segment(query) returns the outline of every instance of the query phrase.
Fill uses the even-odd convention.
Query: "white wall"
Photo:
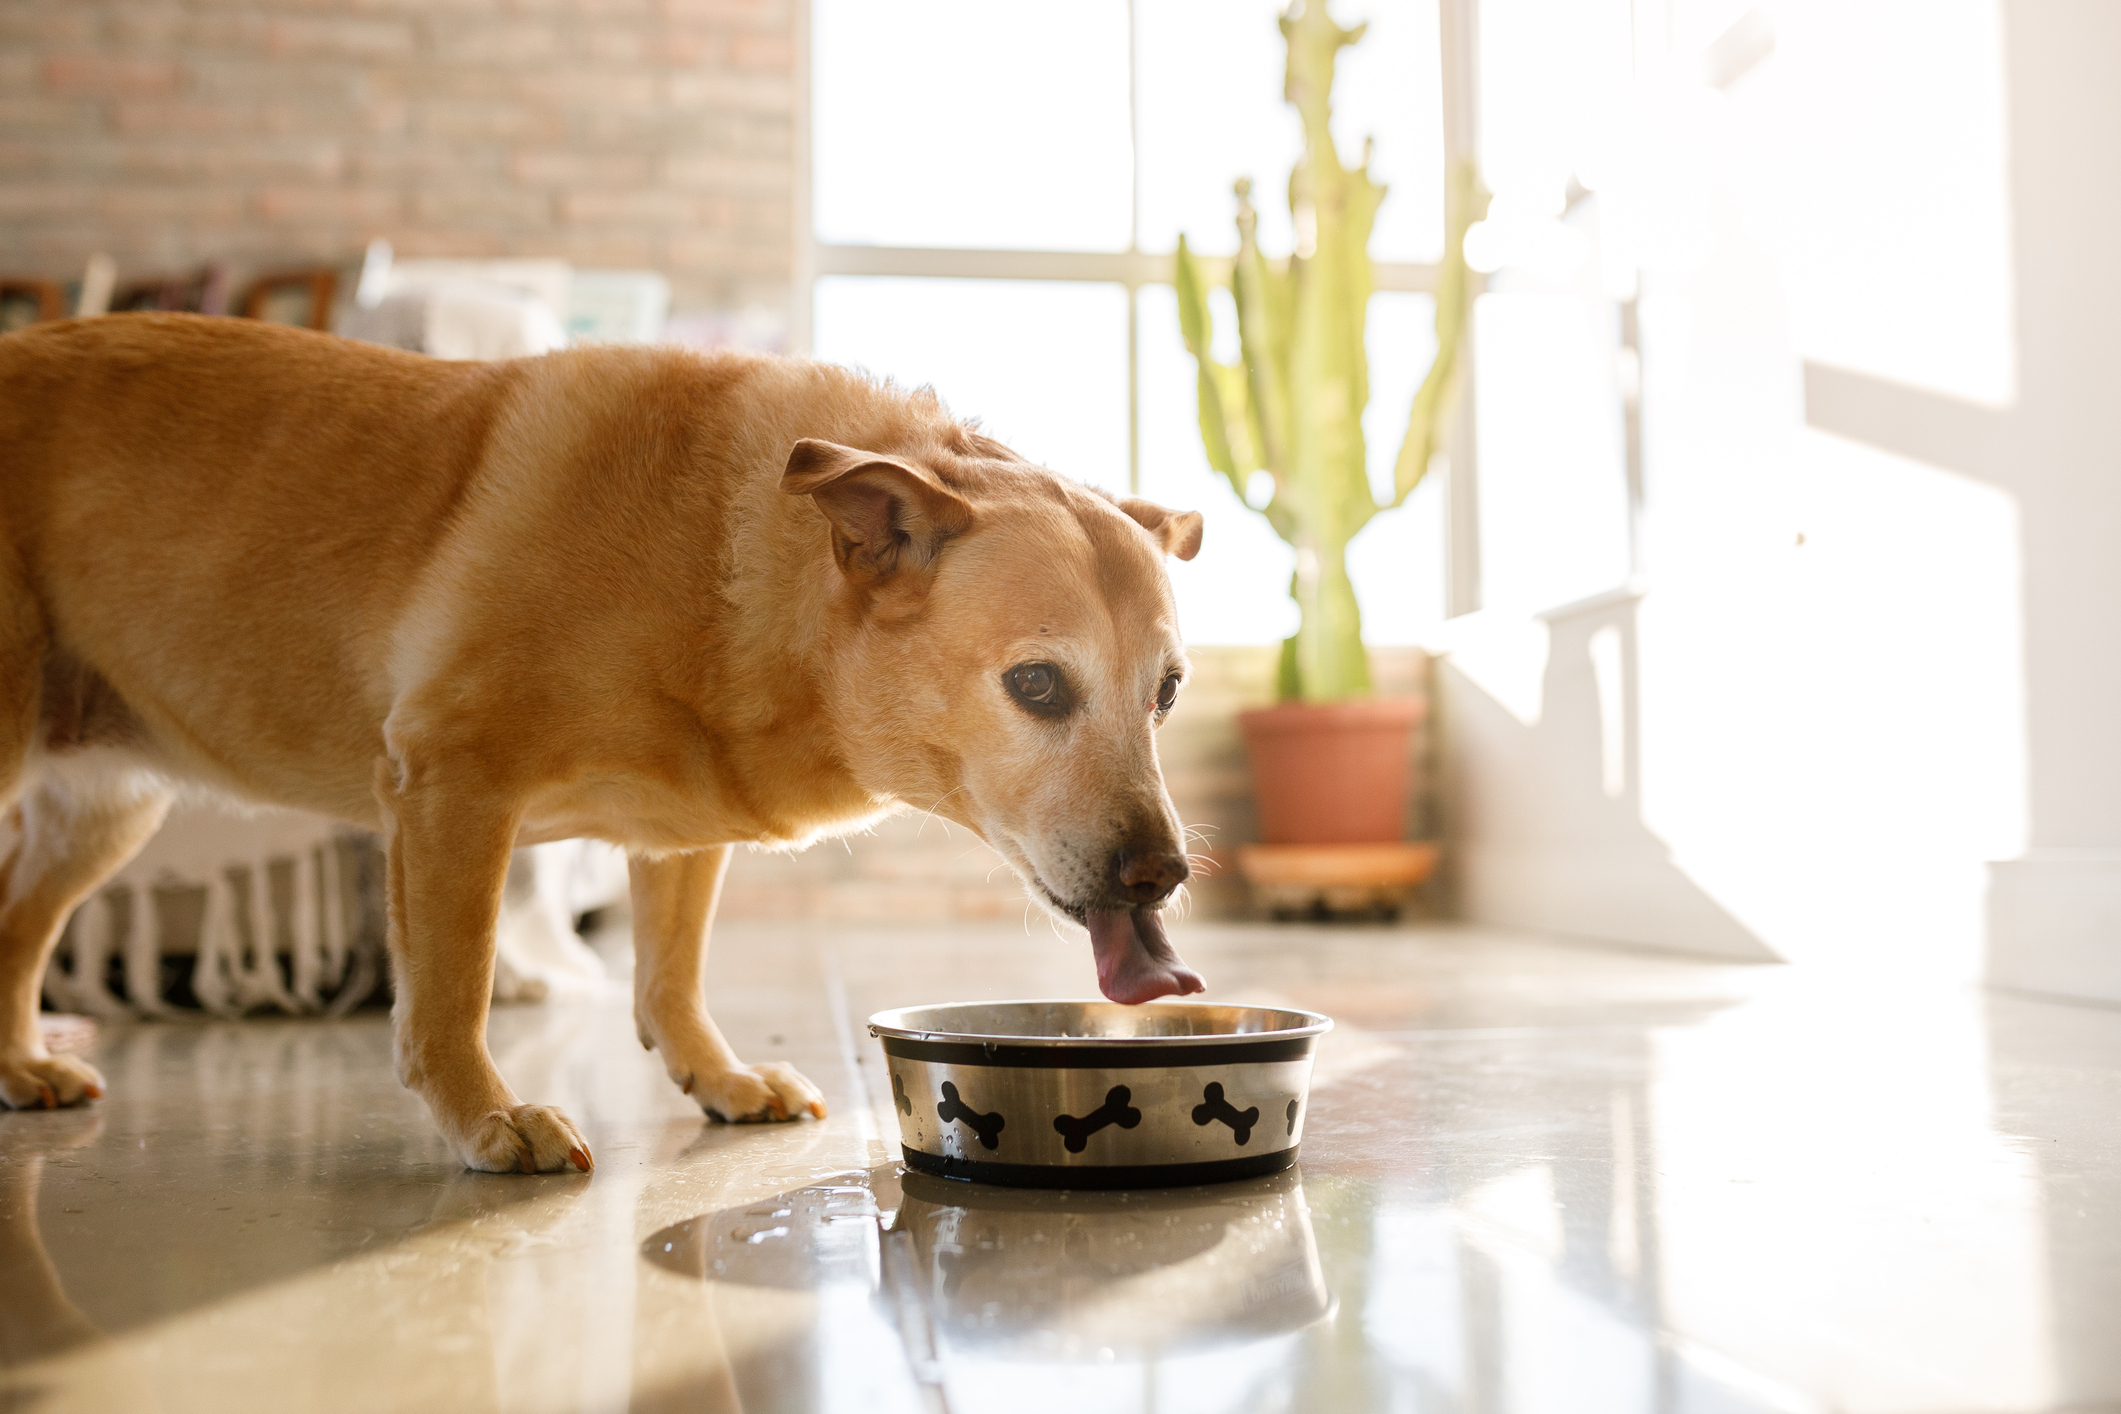
[[[1656,173],[1658,219],[1691,235],[1664,243],[1643,274],[1647,577],[1636,589],[1540,616],[1487,612],[1452,622],[1441,645],[1460,903],[1467,916],[1685,951],[1964,977],[2121,1001],[2121,417],[2121,83],[2121,6],[2084,0],[1790,0],[1771,6],[1774,52],[1722,92],[1681,80],[1721,22],[1668,49],[1671,75],[1642,99],[1649,127],[1685,131],[1684,153]]]

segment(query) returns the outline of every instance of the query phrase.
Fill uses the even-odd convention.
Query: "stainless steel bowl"
[[[1323,1015],[1299,1010],[1177,1002],[1127,1006],[1099,1001],[1021,1001],[940,1005],[879,1012],[868,1023],[887,1055],[906,1164],[924,1174],[1015,1186],[1070,1189],[1154,1187],[1215,1182],[1277,1172],[1295,1162],[1303,1131],[1313,1047],[1333,1023]]]

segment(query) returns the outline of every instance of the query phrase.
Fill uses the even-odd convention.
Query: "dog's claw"
[[[572,1164],[582,1172],[586,1174],[593,1171],[593,1159],[585,1148],[577,1147],[569,1149],[569,1158]]]
[[[588,1143],[561,1111],[547,1106],[516,1105],[486,1113],[466,1128],[458,1140],[459,1152],[467,1167],[484,1172],[527,1175],[570,1171],[570,1160],[586,1172],[591,1162]]]
[[[92,1067],[71,1055],[0,1058],[0,1110],[55,1110],[80,1105],[102,1097],[105,1092],[103,1077]]]
[[[738,1123],[789,1122],[807,1113],[823,1119],[822,1098],[816,1088],[783,1062],[766,1062],[761,1065],[694,1069],[688,1074],[674,1067],[670,1074],[707,1115],[718,1121]]]

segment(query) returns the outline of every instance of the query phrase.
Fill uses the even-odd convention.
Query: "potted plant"
[[[1368,242],[1385,189],[1369,177],[1370,144],[1355,168],[1344,166],[1330,132],[1331,92],[1338,50],[1361,39],[1366,26],[1343,29],[1329,15],[1324,0],[1296,0],[1280,23],[1288,48],[1285,96],[1301,117],[1304,152],[1288,183],[1299,248],[1284,262],[1270,262],[1258,248],[1250,181],[1237,183],[1239,247],[1229,285],[1238,314],[1239,362],[1225,366],[1212,356],[1208,281],[1181,237],[1175,279],[1183,338],[1197,362],[1199,424],[1209,461],[1245,500],[1255,472],[1269,473],[1273,494],[1258,511],[1297,554],[1291,593],[1300,611],[1299,629],[1281,645],[1277,705],[1241,716],[1266,841],[1271,845],[1384,845],[1401,840],[1407,802],[1409,737],[1424,705],[1418,700],[1374,699],[1356,597],[1345,566],[1347,544],[1375,515],[1402,504],[1422,479],[1444,433],[1455,397],[1469,298],[1464,231],[1484,215],[1488,197],[1469,162],[1449,172],[1446,246],[1435,293],[1437,355],[1414,399],[1389,498],[1380,504],[1371,490],[1361,418],[1369,396],[1364,333],[1373,280]]]

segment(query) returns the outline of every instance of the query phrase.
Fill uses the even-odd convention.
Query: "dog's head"
[[[896,457],[808,439],[795,444],[781,488],[810,498],[828,524],[837,575],[829,692],[856,779],[869,789],[969,826],[1010,862],[1040,905],[1089,929],[1104,995],[1129,1004],[1204,986],[1167,942],[1158,910],[1189,875],[1183,832],[1163,783],[1154,741],[1187,673],[1163,556],[1191,559],[1201,544],[1201,516],[1101,495],[1028,463],[987,439],[968,435],[956,449]]]

